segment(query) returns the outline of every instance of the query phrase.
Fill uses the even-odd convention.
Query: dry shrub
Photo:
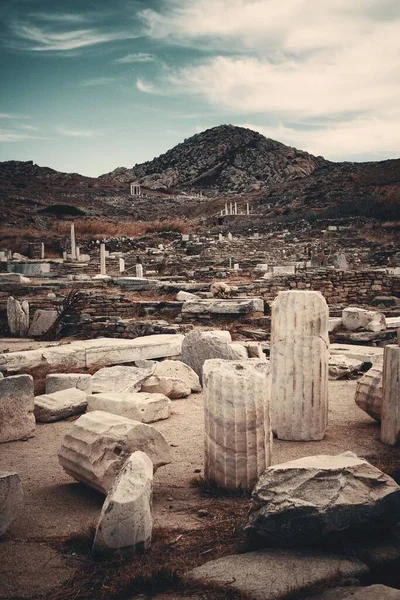
[[[88,238],[121,237],[137,237],[152,233],[171,231],[183,234],[192,232],[195,226],[194,222],[179,218],[148,221],[116,221],[101,219],[78,219],[74,221],[76,235],[81,239]],[[0,229],[0,246],[9,247],[15,247],[20,245],[38,239],[45,240],[50,238],[65,237],[70,236],[70,230],[71,222],[63,221],[55,221],[51,228],[45,229],[32,227],[18,228],[10,228],[4,227]]]

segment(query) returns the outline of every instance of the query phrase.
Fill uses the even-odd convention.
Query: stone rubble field
[[[44,245],[35,259],[2,251],[0,260],[0,318],[0,422],[0,599],[76,600],[134,598],[232,600],[400,598],[400,528],[400,280],[395,252],[392,265],[380,269],[367,245],[356,253],[348,228],[329,224],[311,250],[308,230],[241,237],[226,230],[223,214],[220,232],[167,238],[156,247],[141,244],[133,251],[107,250],[105,242],[79,249],[73,225],[62,259],[46,259]]]

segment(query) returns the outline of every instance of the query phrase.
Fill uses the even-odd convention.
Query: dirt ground
[[[0,598],[37,598],[42,594],[61,585],[72,574],[76,564],[57,550],[51,541],[80,534],[96,524],[104,499],[102,495],[71,479],[58,464],[57,453],[64,435],[72,425],[72,421],[62,421],[51,424],[37,424],[36,436],[24,442],[18,441],[0,445],[0,471],[14,471],[20,474],[24,491],[24,504],[16,519],[0,543]],[[153,424],[170,442],[174,462],[157,470],[154,482],[154,527],[193,530],[203,527],[204,519],[198,511],[208,504],[192,481],[203,472],[203,400],[201,394],[194,394],[188,398],[173,401],[170,419]],[[379,440],[380,426],[354,404],[355,381],[330,382],[329,427],[325,438],[322,442],[299,443],[274,440],[273,464],[313,454],[333,454],[350,450],[380,466],[393,462],[399,458],[399,451],[383,446]]]

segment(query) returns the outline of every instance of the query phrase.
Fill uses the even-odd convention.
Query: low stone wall
[[[280,291],[291,289],[320,291],[330,305],[345,304],[368,305],[375,296],[395,296],[400,297],[400,277],[386,274],[382,272],[360,271],[341,271],[330,269],[325,269],[312,272],[304,272],[268,279],[257,284],[258,291],[267,301],[272,301]]]

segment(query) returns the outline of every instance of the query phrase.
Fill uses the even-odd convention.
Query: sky
[[[248,127],[281,142],[333,160],[378,160],[400,157],[400,0],[5,0],[0,2],[0,160],[27,160],[62,171],[96,176],[122,166],[130,167],[161,154],[191,135],[223,123]]]

